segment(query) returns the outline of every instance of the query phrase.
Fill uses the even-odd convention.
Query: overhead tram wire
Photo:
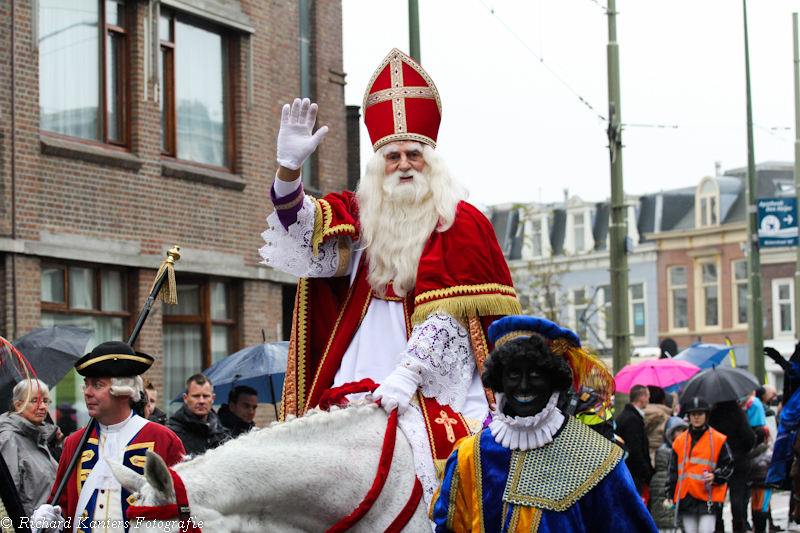
[[[498,16],[494,9],[494,1],[491,6],[486,5],[482,0],[477,0],[481,5],[488,10],[507,31],[533,56],[565,87],[583,103],[588,108],[604,122],[608,122],[608,119],[595,109],[593,105],[576,91],[552,68],[545,62],[542,56],[538,54],[518,35]],[[657,124],[621,123],[622,127],[664,129],[739,129],[745,126],[738,127],[688,126]],[[786,142],[790,142],[766,128],[756,126],[768,133]],[[602,9],[607,16],[608,9],[597,1],[599,0],[589,0]],[[771,130],[791,130],[791,128],[777,127],[772,127]]]

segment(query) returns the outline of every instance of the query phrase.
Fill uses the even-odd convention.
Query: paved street
[[[774,492],[771,500],[772,514],[774,522],[785,531],[793,531],[800,532],[800,524],[793,523],[789,525],[788,517],[790,496],[789,491]],[[725,529],[726,533],[731,533],[731,520],[730,505],[728,501],[724,508],[724,513]]]

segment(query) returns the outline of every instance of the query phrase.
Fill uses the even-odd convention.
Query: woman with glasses
[[[25,511],[29,515],[49,497],[56,475],[58,463],[51,453],[50,448],[55,446],[63,437],[55,424],[44,423],[50,403],[49,390],[46,384],[36,379],[20,381],[13,389],[11,412],[0,414],[0,451],[14,481]]]

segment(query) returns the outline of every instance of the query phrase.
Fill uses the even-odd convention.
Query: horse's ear
[[[122,486],[129,490],[131,492],[140,492],[147,482],[144,478],[131,469],[111,459],[105,458],[113,474]]]
[[[175,495],[172,477],[166,464],[162,458],[157,454],[147,449],[146,454],[146,460],[144,469],[147,482],[152,486],[158,497],[161,501],[170,502],[175,500]]]

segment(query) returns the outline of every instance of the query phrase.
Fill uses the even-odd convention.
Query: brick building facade
[[[0,333],[10,340],[37,327],[73,324],[98,330],[87,348],[106,340],[127,340],[167,250],[177,243],[182,255],[176,266],[180,302],[175,309],[157,303],[134,346],[157,360],[146,376],[156,384],[162,406],[179,391],[188,375],[241,348],[261,342],[285,339],[295,279],[259,264],[260,235],[271,207],[268,193],[275,173],[275,148],[281,106],[301,93],[301,78],[306,77],[309,96],[320,105],[318,122],[331,128],[313,161],[305,189],[318,194],[347,188],[347,134],[343,87],[341,2],[333,0],[309,2],[269,2],[262,0],[42,0],[38,2],[0,1],[0,233]],[[75,385],[57,387],[56,400],[84,406]]]

